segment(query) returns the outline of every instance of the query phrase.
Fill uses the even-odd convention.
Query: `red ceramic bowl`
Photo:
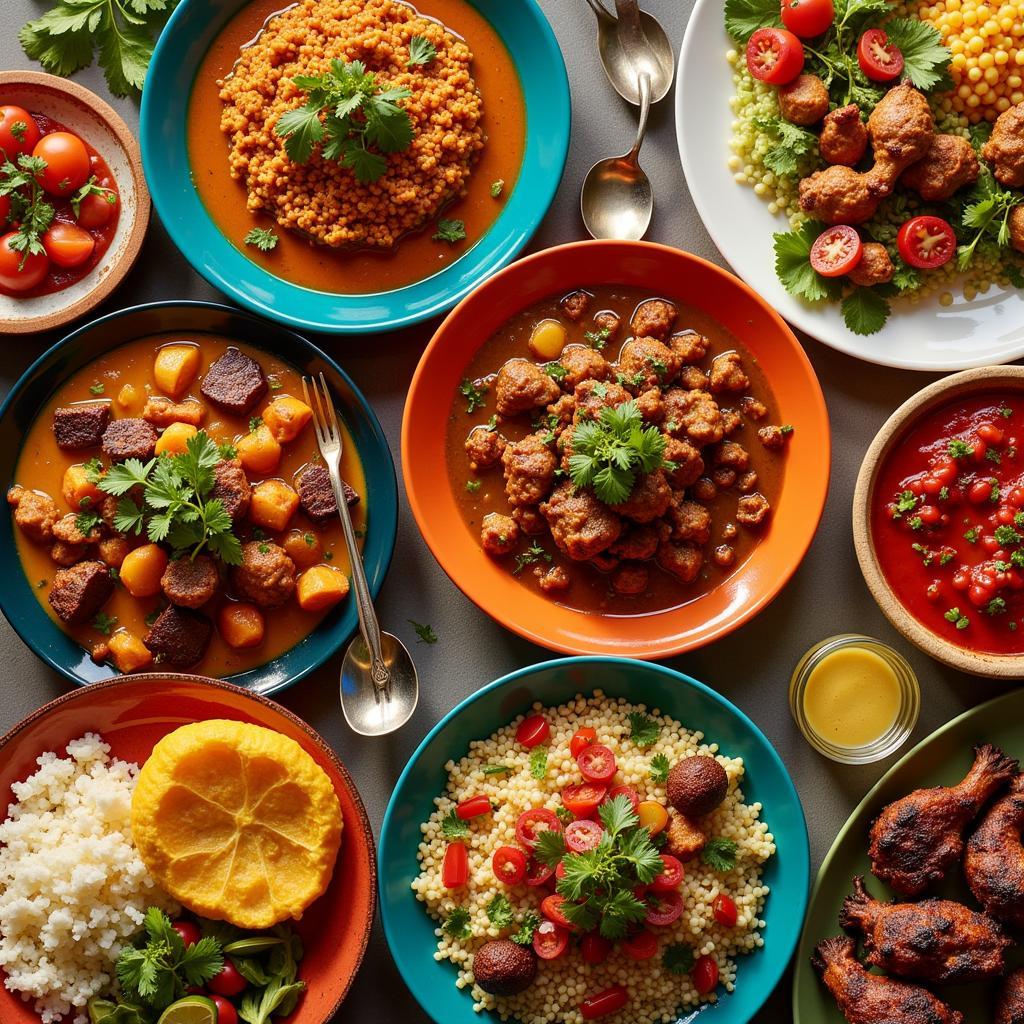
[[[233,719],[268,727],[296,740],[330,777],[340,802],[344,823],[341,847],[331,885],[294,926],[304,942],[305,954],[300,966],[300,977],[309,986],[288,1024],[324,1024],[334,1016],[345,997],[364,956],[375,911],[376,879],[373,837],[363,804],[346,769],[325,741],[307,724],[274,701],[223,682],[190,675],[144,674],[99,682],[69,693],[45,705],[0,738],[0,800],[5,808],[11,796],[10,785],[32,773],[37,756],[50,749],[62,753],[67,742],[90,731],[100,733],[116,757],[142,764],[162,737],[183,724],[217,718]],[[39,1016],[20,997],[0,985],[0,1020],[5,1024],[38,1024]]]
[[[677,249],[645,242],[585,241],[545,250],[509,266],[483,283],[446,318],[422,356],[412,382],[404,414],[402,438],[403,475],[412,511],[431,552],[455,584],[486,613],[527,640],[566,653],[662,658],[696,648],[730,632],[762,610],[783,587],[802,560],[818,526],[827,493],[830,465],[830,430],[825,403],[816,375],[799,343],[782,319],[742,281],[715,265]],[[704,310],[736,336],[759,362],[773,391],[782,421],[795,427],[787,452],[783,490],[763,538],[747,561],[714,589],[675,609],[645,616],[615,617],[573,611],[526,588],[481,550],[478,535],[463,521],[450,485],[445,450],[447,423],[460,380],[476,351],[508,318],[547,296],[605,284],[633,286]]]

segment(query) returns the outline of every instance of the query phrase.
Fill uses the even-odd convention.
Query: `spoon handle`
[[[604,6],[599,0],[587,0],[587,2],[599,20],[599,21],[614,22],[615,18]]]
[[[644,66],[643,61],[649,49],[649,45],[642,29],[638,0],[615,0],[616,11],[618,16],[619,32],[624,49],[628,58],[638,72]]]
[[[641,71],[638,77],[640,96],[640,111],[637,136],[634,145],[627,159],[636,164],[646,133],[651,105],[652,95],[650,74],[646,71]]]

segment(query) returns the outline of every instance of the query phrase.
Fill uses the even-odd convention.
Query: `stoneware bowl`
[[[150,198],[143,174],[139,144],[121,117],[101,98],[74,82],[44,73],[24,71],[0,71],[0,92],[6,102],[18,104],[31,112],[45,114],[79,135],[103,157],[113,174],[120,201],[120,213],[115,235],[103,257],[93,270],[69,287],[46,295],[28,298],[17,298],[0,294],[0,326],[4,334],[32,333],[60,327],[84,315],[109,296],[125,277],[137,258],[147,229],[150,212]]]
[[[1024,655],[1004,655],[973,651],[952,643],[910,614],[894,592],[881,568],[871,526],[871,511],[875,503],[876,483],[886,459],[906,435],[923,417],[953,400],[995,390],[1024,394],[1024,366],[1010,365],[970,369],[939,380],[915,394],[896,410],[883,425],[865,454],[857,480],[853,502],[852,523],[856,553],[865,582],[882,611],[897,630],[907,639],[936,660],[966,673],[1000,679],[1019,681],[1024,674]]]
[[[226,683],[199,676],[153,673],[110,680],[68,693],[39,708],[0,739],[0,802],[4,807],[11,798],[11,784],[36,771],[36,759],[47,750],[63,755],[67,742],[94,731],[110,746],[112,756],[142,765],[160,739],[181,725],[213,719],[237,720],[270,728],[296,741],[328,775],[338,796],[343,818],[342,841],[330,886],[294,926],[306,949],[298,974],[308,987],[289,1024],[325,1024],[338,1012],[365,955],[375,911],[376,887],[373,834],[360,796],[348,772],[326,741],[301,719],[273,701]],[[40,1024],[32,1005],[0,985],[0,1019],[6,1024]]]

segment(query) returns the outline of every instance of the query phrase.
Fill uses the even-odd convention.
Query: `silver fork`
[[[343,660],[340,685],[341,706],[350,727],[363,735],[380,735],[397,729],[412,715],[418,701],[418,679],[411,655],[398,638],[381,630],[374,606],[341,480],[340,470],[343,442],[333,401],[322,371],[318,379],[303,377],[303,387],[306,403],[313,411],[313,423],[320,452],[328,472],[341,521],[352,574],[360,631],[350,644]]]

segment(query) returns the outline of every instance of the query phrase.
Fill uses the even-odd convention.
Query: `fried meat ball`
[[[992,164],[994,174],[998,182],[1006,187],[1017,188],[1024,187],[1024,101],[1003,112],[995,121],[991,135],[982,148],[982,156]]]
[[[1010,244],[1016,251],[1024,253],[1024,206],[1016,206],[1011,211],[1009,216]]]
[[[505,555],[514,550],[519,540],[519,527],[511,517],[498,513],[491,513],[484,515],[482,523],[481,536],[482,546],[487,553],[497,556]]]
[[[869,171],[862,173],[842,164],[835,164],[802,179],[799,184],[799,205],[804,212],[827,224],[857,224],[869,220],[876,212],[880,203],[892,193],[895,178],[887,169],[877,165]]]
[[[901,177],[901,184],[915,191],[928,202],[942,202],[949,198],[960,188],[977,180],[979,172],[979,163],[973,147],[969,141],[959,136],[938,134],[934,138],[926,155],[908,168]]]
[[[802,73],[793,81],[779,88],[777,95],[781,114],[784,119],[794,124],[806,127],[815,124],[825,116],[829,108],[829,94],[822,80],[817,75]]]
[[[863,286],[871,286],[888,282],[893,277],[894,267],[888,252],[884,246],[875,242],[868,242],[863,244],[861,258],[858,264],[848,274],[849,279],[855,284]]]
[[[876,106],[868,118],[867,127],[873,150],[876,164],[888,164],[895,168],[892,176],[897,177],[901,171],[927,154],[935,135],[933,116],[926,97],[909,83],[904,82],[890,89]]]
[[[819,139],[819,151],[823,159],[830,164],[840,164],[852,167],[862,159],[867,149],[868,139],[867,127],[861,119],[859,107],[855,104],[848,104],[825,115]]]

